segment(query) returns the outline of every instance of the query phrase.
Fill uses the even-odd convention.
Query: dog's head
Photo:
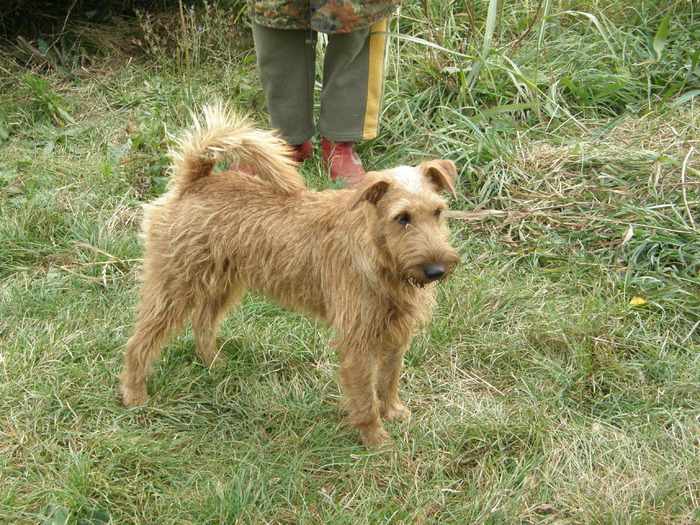
[[[387,260],[393,273],[414,285],[423,286],[448,276],[461,259],[449,241],[449,234],[444,219],[448,204],[442,193],[446,191],[455,198],[456,168],[453,162],[448,160],[430,160],[415,167],[403,166],[378,172],[370,172],[358,186],[348,205],[350,211],[365,203],[375,209],[372,236],[374,241]]]

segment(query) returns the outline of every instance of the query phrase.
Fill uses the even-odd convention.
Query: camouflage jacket
[[[391,15],[398,0],[372,0],[366,1],[344,0],[248,0],[249,13],[252,20],[258,24],[268,27],[284,29],[311,29],[324,33],[346,33],[367,27]]]

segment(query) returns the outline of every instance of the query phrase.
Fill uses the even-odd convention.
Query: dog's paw
[[[145,389],[132,389],[122,388],[121,392],[122,400],[122,405],[126,408],[132,408],[146,404],[149,398],[148,394],[146,393]]]
[[[388,432],[382,426],[364,427],[359,429],[360,439],[364,446],[372,449],[384,446],[390,446],[393,442],[393,441]]]
[[[221,366],[225,363],[227,358],[219,352],[218,352],[212,356],[206,356],[201,354],[202,360],[207,367],[211,368],[215,368]]]
[[[405,421],[409,419],[411,414],[410,409],[400,402],[396,403],[383,409],[382,412],[382,417],[390,421]]]
[[[380,409],[381,416],[385,419],[391,421],[406,421],[410,416],[411,412],[401,400],[396,397],[392,400],[383,399],[381,402]]]

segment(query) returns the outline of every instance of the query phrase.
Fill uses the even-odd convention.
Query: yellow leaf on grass
[[[634,296],[630,301],[630,306],[635,307],[639,307],[643,306],[647,304],[647,301],[641,297],[637,296]]]

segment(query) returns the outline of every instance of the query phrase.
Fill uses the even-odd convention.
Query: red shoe
[[[313,147],[311,139],[301,144],[292,146],[293,150],[293,159],[297,162],[301,163],[311,155]]]
[[[322,157],[324,166],[329,171],[331,179],[336,180],[340,180],[352,184],[356,184],[365,178],[366,174],[364,170],[360,159],[355,150],[354,143],[350,142],[331,142],[322,137]]]

